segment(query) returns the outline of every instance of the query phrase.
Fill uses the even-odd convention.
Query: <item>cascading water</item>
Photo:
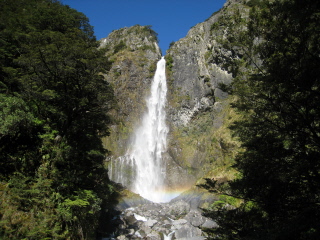
[[[144,115],[140,126],[135,130],[132,143],[126,155],[117,160],[115,164],[119,166],[112,167],[117,170],[114,180],[121,183],[129,188],[134,192],[139,194],[143,197],[154,202],[164,202],[168,201],[163,191],[166,168],[164,162],[162,161],[163,153],[166,152],[166,144],[168,129],[166,125],[166,114],[165,110],[167,89],[165,70],[165,60],[164,57],[157,63],[157,68],[151,86],[151,91],[150,96],[146,99],[147,107],[147,111]],[[131,182],[127,179],[130,174],[133,182]]]

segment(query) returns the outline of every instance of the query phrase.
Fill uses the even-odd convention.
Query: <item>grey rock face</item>
[[[180,166],[184,169],[188,169],[191,173],[189,179],[198,179],[204,176],[208,173],[213,162],[224,162],[223,154],[213,142],[221,137],[212,135],[220,128],[224,127],[225,117],[228,113],[223,109],[227,109],[230,99],[227,93],[223,89],[231,84],[233,79],[231,73],[233,60],[240,56],[236,49],[225,49],[220,40],[225,39],[228,32],[228,27],[221,19],[232,17],[235,11],[240,10],[241,14],[246,14],[246,8],[243,4],[244,0],[229,0],[221,10],[214,14],[204,22],[198,24],[189,30],[187,36],[174,43],[171,48],[167,51],[167,59],[170,60],[170,68],[169,81],[170,85],[169,92],[168,121],[170,125],[169,148],[168,152],[173,159]]]
[[[157,43],[156,33],[147,26],[136,25],[131,27],[125,27],[118,30],[114,30],[109,36],[100,40],[100,48],[106,48],[116,50],[116,46],[120,47],[119,43],[123,44],[132,51],[143,50],[146,52],[148,58],[153,58],[155,54],[159,57],[161,55],[161,51]]]
[[[186,126],[195,114],[200,111],[205,111],[211,108],[216,100],[216,98],[226,98],[227,94],[222,92],[219,88],[219,84],[222,83],[227,85],[231,83],[233,77],[226,70],[222,68],[218,61],[213,61],[214,49],[218,49],[219,53],[215,55],[223,56],[224,58],[232,56],[231,52],[222,48],[216,41],[216,36],[211,32],[211,27],[218,19],[221,13],[217,13],[204,22],[196,25],[189,31],[186,37],[181,39],[177,42],[168,50],[167,54],[172,56],[173,62],[172,72],[173,86],[174,89],[179,89],[179,93],[183,96],[187,96],[187,100],[183,101],[176,111],[172,113],[171,118],[174,124],[178,126],[182,125]]]
[[[186,37],[179,40],[168,50],[167,55],[172,57],[173,63],[170,75],[171,79],[167,79],[169,89],[168,94],[167,121],[170,126],[168,150],[163,159],[167,167],[165,183],[168,189],[176,191],[190,187],[210,170],[210,161],[215,158],[212,153],[208,154],[207,149],[212,148],[211,137],[201,138],[201,133],[198,129],[208,134],[213,129],[220,128],[223,124],[223,116],[218,116],[224,109],[223,101],[228,97],[227,93],[222,91],[220,84],[229,85],[233,79],[225,66],[228,61],[235,57],[233,50],[223,48],[217,39],[223,37],[228,29],[224,26],[213,32],[212,26],[218,22],[221,15],[228,14],[226,10],[242,1],[230,0],[225,5],[224,9],[213,15],[206,21],[191,28]],[[108,37],[101,40],[101,48],[106,49],[106,54],[112,63],[110,71],[104,77],[113,85],[117,103],[116,110],[111,114],[116,124],[111,127],[111,136],[105,139],[105,147],[112,152],[112,156],[107,157],[107,161],[111,162],[124,155],[130,142],[134,127],[138,124],[146,108],[145,99],[149,91],[156,64],[161,55],[157,42],[156,35],[150,28],[137,25],[129,28],[123,28],[112,32]],[[198,132],[197,138],[198,142],[190,147],[189,143],[194,139],[194,132]],[[110,169],[110,178],[114,181],[117,170]],[[198,126],[203,114],[207,114],[207,119],[202,122],[203,126]],[[124,168],[124,172],[129,176],[131,174],[130,169]],[[127,186],[131,185],[129,177],[128,180]],[[208,124],[209,119],[214,119]],[[214,154],[219,156],[224,154]]]
[[[145,107],[145,98],[148,93],[157,62],[161,57],[161,52],[158,46],[156,35],[150,28],[137,25],[132,27],[119,29],[109,34],[109,36],[100,40],[100,48],[104,50],[106,55],[111,63],[110,70],[104,75],[106,80],[114,87],[114,93],[116,100],[115,110],[111,114],[115,124],[111,128],[111,136],[105,139],[105,147],[112,152],[114,158],[121,156],[126,150],[128,138],[133,127],[137,122],[144,111]]]
[[[151,68],[155,70],[155,65],[162,55],[157,42],[157,38],[153,35],[153,31],[147,27],[137,25],[129,28],[124,28],[114,31],[106,38],[100,40],[100,48],[105,48],[107,55],[113,63],[109,72],[105,77],[107,81],[114,85],[115,95],[118,101],[119,109],[118,116],[126,116],[125,121],[132,121],[132,113],[138,114],[142,112],[142,107],[145,95],[146,95],[146,89],[149,89],[153,74],[149,72]],[[120,43],[122,47],[118,47]]]

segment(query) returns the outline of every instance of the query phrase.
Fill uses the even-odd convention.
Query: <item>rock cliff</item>
[[[190,187],[203,177],[214,177],[222,179],[226,179],[232,176],[228,169],[238,148],[238,143],[231,136],[228,127],[237,116],[230,107],[231,98],[223,89],[232,82],[232,59],[237,58],[241,55],[237,49],[230,49],[224,46],[223,41],[229,41],[227,34],[232,17],[236,12],[241,18],[245,18],[249,10],[245,0],[228,0],[222,9],[210,16],[206,21],[191,28],[186,37],[174,43],[166,53],[167,67],[168,97],[167,122],[170,127],[168,153],[164,156],[167,167],[167,184],[169,188],[176,189]],[[111,152],[111,156],[107,157],[109,161],[124,154],[134,127],[138,122],[145,108],[145,98],[150,88],[151,81],[156,67],[156,62],[160,59],[161,53],[157,44],[157,34],[148,26],[135,26],[114,31],[106,38],[101,40],[101,48],[105,49],[107,55],[112,63],[110,71],[104,76],[114,87],[117,100],[117,108],[113,115],[115,124],[111,129],[111,136],[105,140],[105,145]]]
[[[112,152],[111,157],[118,157],[124,154],[128,139],[133,128],[141,116],[145,106],[145,98],[150,87],[153,75],[156,69],[156,64],[161,56],[161,52],[158,46],[157,34],[148,26],[144,26],[134,25],[136,26],[119,29],[114,31],[106,38],[100,40],[101,42],[100,48],[104,49],[111,64],[109,72],[105,76],[106,80],[112,84],[116,100],[115,110],[112,114],[114,122],[111,128],[111,136],[105,139],[106,148]]]
[[[223,43],[229,41],[227,34],[231,20],[236,13],[245,19],[249,10],[244,1],[228,0],[222,9],[215,13],[204,22],[198,24],[189,30],[187,36],[174,43],[167,52],[166,57],[168,63],[170,90],[170,103],[168,111],[168,120],[171,129],[169,153],[178,164],[188,169],[197,179],[204,176],[227,177],[228,173],[220,173],[226,170],[226,166],[231,164],[235,152],[239,144],[231,137],[228,127],[232,119],[237,117],[229,106],[232,99],[223,89],[232,82],[232,67],[231,63],[234,58],[238,58],[240,54],[238,50],[226,48]]]
[[[230,106],[234,98],[225,91],[232,82],[233,67],[232,63],[234,59],[240,59],[242,54],[238,49],[230,47],[230,41],[228,31],[231,27],[241,29],[241,21],[236,21],[235,16],[245,21],[249,11],[248,0],[228,0],[222,9],[210,16],[206,21],[191,28],[187,36],[174,43],[166,53],[168,94],[167,115],[167,122],[169,126],[168,145],[168,150],[164,157],[166,165],[166,183],[170,191],[191,188],[169,203],[161,204],[154,204],[142,199],[138,201],[142,206],[129,205],[133,198],[129,193],[124,207],[116,220],[116,230],[111,238],[126,239],[204,239],[204,234],[198,227],[217,227],[216,223],[202,217],[198,207],[207,207],[213,202],[217,200],[216,196],[205,197],[194,200],[198,191],[205,191],[196,187],[205,177],[214,178],[220,182],[233,178],[235,173],[231,169],[235,155],[239,149],[239,143],[231,135],[229,128],[233,121],[239,117]],[[157,43],[156,34],[148,27],[135,26],[112,32],[107,38],[101,40],[101,48],[105,48],[106,54],[112,63],[110,70],[104,77],[113,84],[117,101],[116,109],[113,114],[114,124],[111,129],[111,136],[105,140],[105,145],[111,152],[107,159],[110,173],[115,171],[110,163],[124,154],[130,142],[130,136],[146,108],[145,99],[150,89],[152,78],[156,69],[156,63],[160,58],[161,54]],[[124,175],[132,175],[127,168],[123,168]]]
[[[132,134],[134,129],[140,122],[146,107],[145,99],[149,93],[152,79],[156,69],[156,62],[161,58],[161,53],[157,43],[156,33],[149,27],[136,25],[132,27],[120,29],[112,32],[107,38],[101,39],[101,43],[100,48],[104,48],[111,64],[109,72],[105,75],[105,79],[113,85],[117,104],[112,115],[114,123],[111,127],[111,132],[109,137],[104,140],[104,144],[111,153],[107,158],[109,169],[111,179],[115,179],[115,175],[118,170],[112,168],[119,167],[111,163],[125,154],[130,145]],[[193,176],[191,179],[188,173],[188,169],[181,166],[176,163],[169,154],[165,154],[164,158],[168,172],[166,179],[166,184],[170,189],[187,188],[185,185],[191,186],[196,180]],[[126,170],[122,169],[124,175],[131,176],[130,168],[125,168]],[[130,183],[130,178],[123,182]]]

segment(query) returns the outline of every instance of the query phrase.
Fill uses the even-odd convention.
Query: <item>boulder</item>
[[[184,219],[186,219],[192,226],[197,227],[198,227],[205,223],[206,220],[199,211],[193,210],[189,212]]]
[[[204,220],[206,221],[200,226],[203,228],[217,228],[218,226],[218,225],[215,221],[208,219]]]
[[[188,224],[183,225],[183,226],[175,231],[175,236],[177,239],[182,238],[189,238],[201,236],[202,232],[200,229],[195,227],[188,223]]]

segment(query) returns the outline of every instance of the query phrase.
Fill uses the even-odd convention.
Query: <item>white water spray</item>
[[[166,114],[165,110],[167,89],[165,70],[165,60],[163,56],[162,58],[157,64],[157,69],[152,83],[150,96],[146,100],[147,106],[147,110],[142,119],[141,125],[135,130],[133,140],[126,156],[120,158],[116,164],[121,165],[115,168],[119,171],[115,179],[115,180],[127,186],[134,192],[139,194],[143,197],[154,202],[166,202],[168,200],[163,190],[166,171],[165,165],[163,161],[163,154],[167,149],[167,138],[168,128],[166,125]],[[132,177],[132,181],[130,184],[127,178],[129,176],[123,176],[123,164],[132,171],[125,171]]]
[[[151,87],[151,92],[149,97],[147,100],[147,111],[143,117],[141,125],[136,131],[134,140],[131,151],[129,152],[130,158],[134,160],[136,167],[136,173],[134,181],[134,191],[138,193],[145,198],[155,202],[159,202],[163,201],[161,192],[165,176],[165,167],[161,157],[166,150],[166,143],[168,128],[165,122],[166,118],[166,114],[165,110],[167,89],[165,71],[165,60],[163,57],[157,64],[157,68]]]

